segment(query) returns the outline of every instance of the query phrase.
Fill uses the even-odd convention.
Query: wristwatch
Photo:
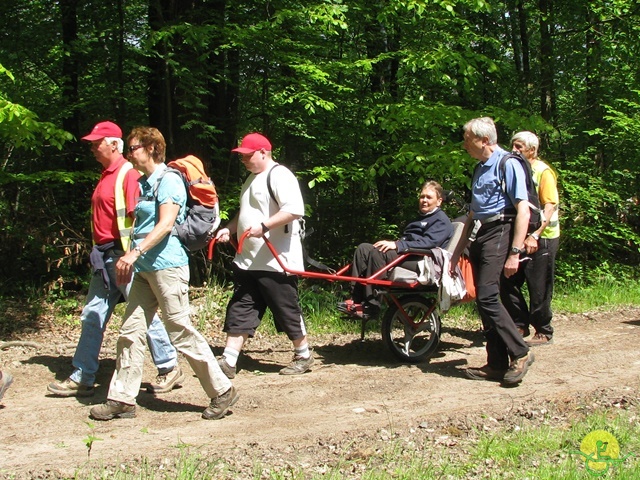
[[[140,246],[138,245],[134,247],[134,251],[137,251],[141,256],[143,253],[143,252]]]
[[[516,247],[511,247],[510,252],[510,254],[521,254],[522,252],[522,250],[520,248]]]
[[[537,241],[538,241],[540,237],[537,233],[533,233],[529,235],[536,240]]]

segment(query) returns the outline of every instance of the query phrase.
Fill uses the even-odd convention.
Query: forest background
[[[462,125],[471,118],[490,115],[498,123],[500,144],[508,149],[511,135],[520,130],[533,130],[541,139],[541,157],[559,173],[562,236],[558,264],[558,283],[569,284],[637,279],[640,256],[640,228],[638,138],[640,130],[640,4],[634,0],[492,0],[147,0],[2,0],[0,7],[0,295],[24,295],[25,291],[58,292],[86,285],[91,244],[89,206],[101,168],[80,138],[98,121],[113,120],[127,133],[135,125],[157,126],[167,139],[169,160],[191,152],[202,158],[221,195],[223,215],[234,215],[245,169],[230,150],[246,132],[261,131],[272,140],[276,160],[290,167],[300,180],[308,212],[307,226],[316,230],[306,243],[311,255],[331,265],[344,265],[359,242],[396,237],[416,211],[418,189],[424,180],[435,179],[465,199],[474,162],[462,148]],[[193,284],[224,280],[230,255],[218,255],[211,266],[200,252],[191,264]],[[459,215],[456,205],[446,205],[451,217]]]

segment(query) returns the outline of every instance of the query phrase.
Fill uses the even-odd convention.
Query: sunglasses
[[[129,153],[132,153],[137,150],[144,147],[143,145],[139,144],[137,145],[130,145],[128,148]]]

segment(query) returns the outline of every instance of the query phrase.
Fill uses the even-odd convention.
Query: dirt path
[[[382,432],[407,431],[437,419],[472,413],[526,408],[527,404],[609,387],[638,390],[640,375],[640,307],[610,312],[556,318],[556,344],[535,348],[536,361],[523,383],[517,388],[504,388],[495,383],[471,381],[463,377],[464,366],[484,364],[485,354],[480,333],[445,329],[439,352],[427,364],[399,365],[384,348],[379,333],[371,331],[362,344],[357,336],[330,336],[313,338],[317,360],[312,372],[298,377],[282,377],[276,371],[290,359],[290,346],[281,338],[257,339],[249,344],[235,383],[242,397],[229,416],[220,421],[203,421],[199,415],[208,402],[195,377],[190,377],[184,387],[157,398],[141,392],[136,419],[95,422],[94,435],[102,439],[93,443],[91,463],[112,465],[141,458],[175,458],[178,445],[200,446],[199,453],[215,455],[251,466],[251,462],[284,453],[290,463],[320,465],[336,453],[319,447]],[[73,349],[59,353],[52,346],[61,343],[47,332],[24,339],[42,343],[43,349],[13,347],[0,352],[0,367],[12,372],[16,380],[0,405],[0,477],[33,478],[58,478],[68,476],[87,462],[87,449],[84,440],[92,433],[87,423],[90,405],[104,401],[113,366],[114,334],[108,337],[95,397],[88,399],[47,397],[46,384],[68,373]],[[154,370],[149,363],[145,371],[146,380],[151,380]],[[213,339],[212,344],[221,345],[220,339]],[[191,371],[182,358],[183,368]]]

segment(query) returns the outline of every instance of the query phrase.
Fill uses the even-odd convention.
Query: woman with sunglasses
[[[162,312],[162,318],[172,343],[186,358],[211,401],[202,414],[204,419],[220,419],[240,397],[231,382],[222,372],[206,340],[191,323],[188,294],[189,284],[189,269],[187,252],[178,238],[171,233],[174,224],[185,220],[187,191],[179,175],[166,173],[165,156],[166,144],[161,132],[152,127],[136,127],[128,136],[128,156],[135,168],[142,172],[140,180],[141,196],[135,210],[133,248],[118,261],[116,268],[118,282],[127,283],[135,270],[127,306],[117,345],[116,369],[112,378],[106,402],[91,409],[91,417],[100,420],[135,417],[136,399],[141,384],[144,359],[146,329],[158,307]]]

